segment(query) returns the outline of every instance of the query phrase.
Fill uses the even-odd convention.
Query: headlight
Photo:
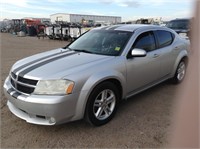
[[[34,89],[34,94],[45,95],[62,95],[71,94],[74,86],[74,82],[67,80],[40,80],[36,86],[35,91]]]

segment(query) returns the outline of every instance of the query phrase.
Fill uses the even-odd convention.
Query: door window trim
[[[140,33],[135,39],[135,40],[132,45],[131,48],[128,53],[126,57],[128,58],[132,57],[130,56],[131,52],[131,51],[134,47],[134,46],[136,43],[140,35],[141,36],[143,34],[148,33],[152,35],[155,43],[155,49],[147,51],[148,50],[142,49],[144,50],[148,53],[154,51],[158,49],[158,42],[155,36],[155,35],[154,31],[147,31]]]

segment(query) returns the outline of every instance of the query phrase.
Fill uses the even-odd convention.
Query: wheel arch
[[[175,65],[174,65],[172,73],[172,77],[175,75],[176,71],[176,70],[178,66],[182,59],[183,60],[186,62],[186,67],[188,64],[189,60],[188,56],[188,52],[184,50],[184,51],[181,52],[178,56],[175,62]]]
[[[185,63],[187,67],[189,60],[188,56],[185,56],[179,61],[183,60]]]
[[[107,120],[105,119],[106,120],[102,123],[101,124],[96,120],[99,118],[93,118],[97,116],[93,116],[96,115],[91,113],[95,112],[92,110],[91,112],[91,107],[95,106],[93,104],[96,99],[97,95],[99,96],[99,91],[103,91],[108,88],[105,87],[111,88],[112,91],[116,94],[115,96],[117,97],[115,103],[116,104],[114,110],[111,112],[113,113],[112,115],[115,113],[118,106],[117,106],[120,100],[121,100],[122,93],[122,88],[120,83],[117,79],[109,78],[111,79],[102,80],[104,81],[100,82],[95,86],[94,87],[88,95],[86,105],[85,103],[84,112],[84,119],[88,122],[93,125],[99,126],[106,123],[105,122],[106,121],[107,121],[106,124],[109,120],[108,119],[111,119],[112,119],[113,116],[109,116],[108,118]]]
[[[124,75],[119,72],[115,71],[111,71],[104,73],[100,73],[92,75],[91,77],[87,79],[87,80],[84,84],[81,90],[81,91],[77,104],[76,109],[76,113],[78,113],[79,114],[75,114],[80,116],[80,118],[83,118],[85,114],[86,104],[87,106],[88,99],[91,93],[94,89],[95,87],[104,82],[106,82],[108,81],[116,85],[120,92],[120,99],[123,99],[125,97],[126,89],[126,85],[125,87],[126,82],[125,82],[126,80],[124,76]],[[76,117],[75,119],[77,119]]]

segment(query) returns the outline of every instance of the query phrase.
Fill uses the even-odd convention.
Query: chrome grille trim
[[[28,95],[34,92],[36,85],[38,81],[39,80],[33,80],[17,76],[17,75],[12,72],[10,74],[10,81],[13,88],[18,92],[23,94]]]
[[[23,86],[27,86],[33,88],[37,87],[34,85],[27,84],[17,81],[17,84],[19,84]]]

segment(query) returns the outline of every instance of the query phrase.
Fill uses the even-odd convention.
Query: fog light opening
[[[56,122],[55,118],[51,117],[50,118],[49,123],[56,123]]]

